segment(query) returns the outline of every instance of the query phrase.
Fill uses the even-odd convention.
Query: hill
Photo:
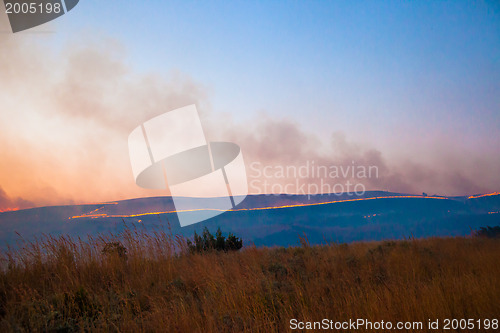
[[[176,218],[171,197],[142,198],[115,202],[38,208],[0,213],[0,244],[15,246],[20,239],[31,240],[42,234],[79,236],[94,235],[105,232],[119,232],[132,224],[139,228],[149,230],[170,230],[175,234],[191,236],[195,230],[199,232],[206,226],[212,231],[219,227],[227,232],[231,232],[242,236],[246,244],[287,246],[298,244],[298,236],[306,235],[311,245],[332,242],[348,242],[366,240],[401,239],[406,237],[463,236],[480,227],[500,225],[500,194],[461,197],[419,196],[377,191],[366,193],[360,197],[347,194],[340,196],[334,194],[309,196],[305,195],[250,195],[235,209],[200,223],[181,228]],[[202,201],[218,199],[182,198],[195,208]]]

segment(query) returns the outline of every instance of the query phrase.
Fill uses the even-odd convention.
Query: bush
[[[474,235],[481,237],[496,238],[500,237],[500,226],[496,226],[494,227],[486,226],[488,227],[482,227],[474,233],[476,234]]]
[[[210,233],[207,227],[205,227],[201,236],[194,232],[193,241],[188,239],[186,243],[190,253],[201,253],[214,250],[227,252],[230,251],[237,251],[243,247],[242,240],[231,233],[225,239],[219,227],[215,235],[215,236]]]

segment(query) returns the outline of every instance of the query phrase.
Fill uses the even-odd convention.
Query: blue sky
[[[414,135],[464,135],[471,144],[485,143],[486,136],[498,138],[500,123],[500,5],[494,2],[436,1],[405,2],[395,1],[273,1],[269,2],[217,1],[201,2],[179,1],[125,1],[101,1],[85,0],[55,28],[60,39],[66,39],[76,31],[82,30],[118,39],[125,47],[128,61],[138,70],[168,72],[176,69],[210,88],[213,108],[243,119],[261,110],[280,117],[288,117],[302,123],[304,127],[326,135],[332,129],[346,131],[366,140],[374,140],[385,146],[394,138],[383,133],[388,131]]]

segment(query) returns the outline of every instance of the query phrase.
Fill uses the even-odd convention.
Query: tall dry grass
[[[19,250],[4,253],[4,267],[0,274],[0,331],[38,331],[185,332],[281,332],[289,330],[289,321],[293,318],[303,321],[318,321],[324,318],[340,321],[361,318],[374,321],[423,321],[448,318],[467,319],[500,318],[500,240],[475,237],[358,243],[322,246],[305,246],[293,248],[261,248],[249,247],[234,253],[213,252],[202,254],[188,254],[181,249],[185,240],[160,232],[149,235],[136,230],[128,230],[122,234],[83,240],[66,237],[47,237],[41,241],[23,244]]]

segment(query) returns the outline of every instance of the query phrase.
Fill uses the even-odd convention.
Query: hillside
[[[500,226],[500,198],[499,194],[467,197],[413,196],[405,194],[375,191],[366,193],[360,197],[345,195],[250,195],[235,209],[200,223],[181,228],[173,212],[174,208],[171,197],[144,198],[105,203],[38,208],[0,213],[0,243],[5,248],[7,243],[14,247],[20,239],[31,240],[42,234],[79,236],[94,235],[105,232],[119,232],[128,225],[149,230],[170,230],[175,234],[191,236],[195,230],[199,232],[206,226],[213,231],[218,227],[242,236],[246,244],[290,246],[298,244],[298,236],[306,234],[311,244],[320,244],[330,242],[348,242],[366,240],[402,239],[407,237],[462,236],[469,235],[471,231],[485,225]],[[183,198],[194,207],[199,207],[199,203],[217,199],[203,199]]]

